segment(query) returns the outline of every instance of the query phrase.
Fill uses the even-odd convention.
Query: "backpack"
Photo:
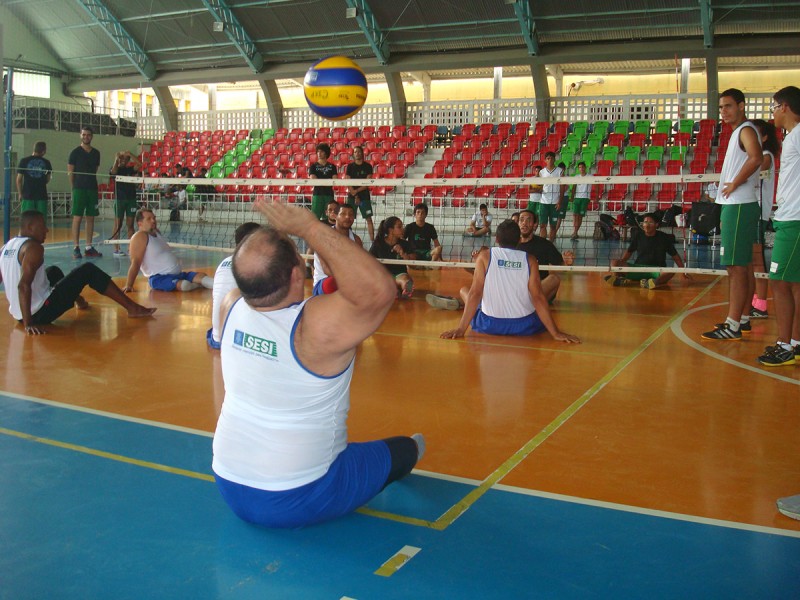
[[[606,240],[616,240],[620,239],[619,231],[614,226],[614,219],[611,215],[601,214],[599,218],[600,220],[595,223],[594,227],[593,238],[595,241]]]
[[[635,213],[631,207],[627,207],[624,211],[625,224],[631,227],[637,227],[642,219]]]
[[[664,211],[663,216],[661,220],[661,225],[667,227],[673,227],[677,225],[676,218],[678,215],[682,214],[682,208],[677,205],[672,205]]]
[[[181,221],[180,213],[179,209],[175,208],[173,208],[170,212],[169,216],[169,220],[170,222],[174,222]]]

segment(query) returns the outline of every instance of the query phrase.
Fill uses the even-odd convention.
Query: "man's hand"
[[[727,182],[722,188],[721,192],[724,198],[728,198],[730,194],[739,187],[733,182]]]
[[[557,341],[562,341],[568,343],[581,343],[581,340],[576,336],[559,331],[556,334],[552,335],[553,339]]]
[[[254,204],[254,210],[256,210],[266,217],[270,225],[284,232],[304,238],[308,228],[319,224],[314,214],[307,209],[294,206],[289,206],[285,204],[271,202],[264,198],[258,198]]]
[[[42,328],[38,326],[34,325],[27,325],[24,327],[27,335],[43,335],[47,332]]]
[[[440,334],[440,338],[447,339],[455,339],[463,337],[465,333],[465,331],[459,328],[446,331]]]
[[[127,286],[127,285],[121,289],[125,293],[129,293],[134,291],[134,288],[131,286]]]

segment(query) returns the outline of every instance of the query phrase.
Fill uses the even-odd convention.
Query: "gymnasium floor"
[[[358,513],[328,524],[297,531],[267,531],[240,522],[222,502],[211,480],[211,435],[223,394],[217,355],[204,345],[210,321],[210,291],[176,294],[151,292],[140,277],[135,297],[159,310],[151,320],[128,320],[114,303],[89,291],[90,311],[70,311],[43,337],[27,337],[9,316],[0,320],[0,335],[10,340],[0,356],[5,365],[0,398],[0,598],[574,598],[796,598],[800,583],[800,523],[777,513],[775,499],[800,492],[797,440],[800,429],[800,367],[767,370],[754,359],[775,336],[775,319],[755,321],[752,334],[737,344],[700,343],[699,333],[721,319],[727,294],[725,278],[699,277],[658,291],[607,288],[598,275],[567,275],[553,311],[561,328],[584,339],[580,346],[561,345],[546,337],[511,339],[471,334],[461,341],[439,340],[438,333],[456,324],[459,313],[433,310],[423,301],[426,290],[452,294],[470,279],[464,271],[414,271],[416,298],[395,305],[380,330],[360,347],[352,390],[350,436],[355,441],[423,431],[428,450],[417,472],[393,485]],[[223,253],[179,250],[184,266],[213,272]],[[46,263],[74,266],[62,231],[54,230],[46,254]],[[128,259],[114,259],[106,245],[97,265],[116,277],[124,277]]]

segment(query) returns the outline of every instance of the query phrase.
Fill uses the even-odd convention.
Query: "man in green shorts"
[[[68,163],[68,177],[72,193],[72,235],[74,244],[73,258],[78,259],[82,258],[79,242],[81,221],[86,215],[86,246],[85,253],[86,257],[96,258],[103,255],[92,246],[94,218],[99,215],[99,206],[98,187],[96,174],[100,164],[100,152],[92,147],[93,131],[88,127],[83,127],[80,132],[81,138],[81,144],[70,153]]]
[[[534,218],[534,228],[539,224],[539,207],[541,203],[543,188],[541,184],[532,183],[530,186],[530,198],[525,209],[533,214]],[[532,177],[540,177],[541,165],[537,164],[532,167]]]
[[[591,184],[585,183],[578,183],[573,186],[573,196],[572,200],[573,208],[573,233],[570,240],[579,240],[579,230],[585,215],[588,209],[591,188]],[[578,177],[586,177],[586,164],[582,162],[577,164],[578,170]]]
[[[119,239],[124,219],[127,229],[127,236],[129,240],[134,235],[134,219],[138,210],[137,195],[137,183],[115,181],[115,219],[114,232],[110,239]],[[114,163],[110,171],[110,176],[136,176],[141,170],[141,163],[137,158],[132,156],[129,151],[117,153]],[[126,256],[117,244],[114,251],[114,256]]]
[[[774,215],[775,237],[769,270],[777,318],[778,337],[774,346],[768,346],[758,359],[761,365],[772,367],[798,364],[800,355],[800,128],[800,89],[792,85],[780,90],[774,95],[772,109],[776,127],[785,129],[788,134],[784,137],[776,198],[778,207]]]
[[[308,170],[309,178],[314,179],[326,179],[331,180],[335,178],[337,173],[337,167],[328,161],[330,154],[330,145],[321,143],[316,146],[317,161],[312,163]],[[315,186],[312,193],[312,203],[311,210],[319,220],[325,220],[325,212],[328,202],[335,198],[333,186]]]
[[[740,90],[732,88],[720,93],[719,106],[721,120],[733,129],[720,174],[720,183],[716,203],[721,205],[721,225],[720,262],[728,271],[729,307],[725,321],[716,325],[714,329],[703,333],[701,337],[705,340],[741,340],[742,333],[751,331],[749,312],[749,273],[751,268],[753,243],[756,239],[760,209],[758,198],[759,180],[762,155],[760,136],[755,126],[745,116],[745,97]]]
[[[349,186],[347,203],[354,205],[358,208],[367,225],[370,241],[374,243],[374,235],[373,212],[369,188],[366,186]],[[373,171],[372,165],[364,160],[364,151],[362,146],[355,146],[353,149],[353,155],[354,161],[348,164],[346,168],[346,176],[350,179],[368,179],[372,177]]]
[[[48,202],[47,185],[50,181],[52,173],[52,166],[49,160],[45,159],[46,149],[46,143],[42,141],[37,141],[34,146],[33,155],[24,157],[20,162],[17,170],[16,183],[17,191],[21,201],[21,213],[34,210],[46,216],[48,211]]]
[[[543,186],[542,200],[539,208],[540,236],[548,239],[553,243],[557,234],[558,216],[558,212],[563,200],[563,196],[567,186],[563,184],[554,184],[550,183]],[[549,150],[545,155],[546,166],[540,170],[540,177],[563,177],[564,173],[562,169],[555,165],[555,153]],[[550,228],[550,233],[548,238],[547,228],[549,222]]]

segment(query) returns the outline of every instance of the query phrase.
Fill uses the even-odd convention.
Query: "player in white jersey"
[[[206,338],[208,345],[213,349],[220,349],[220,344],[222,324],[220,314],[220,309],[223,300],[230,291],[236,287],[232,271],[232,254],[221,261],[215,272],[212,291],[212,327],[207,331]],[[239,226],[234,233],[234,243],[237,247],[247,235],[259,227],[258,223],[248,222]]]
[[[519,226],[509,219],[498,226],[496,236],[497,247],[481,251],[477,258],[471,288],[461,288],[460,294],[464,304],[464,312],[457,328],[443,332],[440,337],[453,339],[463,337],[470,325],[475,332],[499,335],[531,335],[546,329],[555,340],[576,343],[580,342],[579,338],[559,330],[550,313],[547,300],[542,290],[537,260],[523,251],[516,249],[521,236]]]
[[[721,120],[733,129],[723,164],[716,203],[722,205],[721,224],[720,262],[728,271],[729,302],[726,320],[700,336],[705,340],[741,340],[742,332],[750,332],[749,313],[750,299],[749,274],[752,269],[752,257],[753,243],[757,238],[760,209],[757,192],[759,181],[759,171],[763,158],[759,133],[754,125],[746,120],[744,95],[740,90],[732,88],[720,93],[719,106]]]
[[[314,252],[314,268],[312,296],[332,293],[337,290],[335,278],[329,276],[327,267],[319,254],[320,253]],[[350,204],[345,204],[340,206],[335,218],[333,229],[360,246],[362,246],[362,239],[351,230],[355,219],[355,207]]]
[[[202,272],[182,271],[180,262],[166,241],[159,233],[155,214],[150,209],[140,209],[136,215],[138,230],[130,240],[130,255],[131,263],[127,276],[125,292],[133,291],[134,282],[140,270],[147,278],[152,289],[164,291],[189,291],[203,287],[209,289],[213,288],[213,278]]]
[[[797,364],[800,353],[800,125],[800,90],[793,85],[779,90],[773,97],[773,111],[775,126],[788,132],[783,141],[782,153],[777,191],[777,207],[774,217],[775,237],[769,270],[777,318],[778,338],[775,345],[767,347],[758,360],[763,366],[780,366]]]
[[[539,235],[549,239],[552,243],[555,239],[558,228],[558,216],[567,187],[567,185],[550,183],[543,186],[543,191],[539,209],[540,232]],[[545,167],[540,170],[539,177],[562,177],[564,173],[562,168],[555,165],[555,153],[549,150],[545,155]],[[548,222],[550,226],[550,233],[548,238],[547,229]]]
[[[353,511],[379,493],[385,486],[409,473],[425,450],[422,435],[348,444],[346,421],[356,348],[380,326],[396,296],[396,285],[386,269],[356,244],[318,221],[309,210],[283,204],[271,204],[262,199],[254,207],[266,216],[272,228],[259,228],[246,237],[234,253],[233,270],[237,285],[223,303],[223,314],[227,314],[222,335],[221,360],[226,394],[213,440],[213,468],[220,493],[235,513],[244,520],[264,526],[295,528],[329,520]],[[339,284],[336,292],[304,299],[305,265],[288,235],[298,236],[315,248]]]
[[[74,306],[83,309],[88,308],[88,304],[79,293],[88,285],[97,292],[110,298],[127,310],[129,317],[145,317],[154,313],[156,309],[143,307],[131,300],[116,286],[108,275],[93,264],[85,263],[65,276],[58,267],[44,267],[44,243],[48,231],[43,214],[37,211],[26,211],[21,214],[20,235],[10,240],[0,250],[0,283],[4,283],[10,314],[21,323],[28,334],[37,335],[46,333],[42,326],[50,323]]]

